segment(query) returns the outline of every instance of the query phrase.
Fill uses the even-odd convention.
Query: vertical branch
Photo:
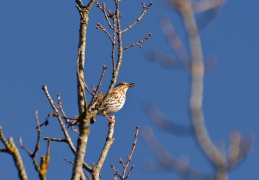
[[[142,43],[147,40],[152,36],[150,32],[144,39],[139,41],[136,43],[131,45],[124,48],[123,49],[122,34],[125,32],[129,30],[138,22],[139,22],[146,13],[148,9],[152,6],[152,2],[147,6],[143,3],[142,2],[143,11],[139,17],[130,25],[125,29],[123,31],[121,28],[121,24],[120,20],[121,16],[119,9],[120,8],[119,6],[120,0],[114,0],[115,6],[115,10],[113,14],[109,9],[108,11],[108,15],[105,8],[106,6],[104,2],[101,6],[97,1],[96,3],[98,8],[102,10],[109,26],[113,31],[113,38],[111,38],[111,36],[98,22],[97,27],[97,29],[104,31],[108,36],[110,39],[112,43],[112,58],[113,70],[111,82],[108,91],[105,96],[103,101],[106,101],[106,99],[109,95],[117,80],[118,75],[120,70],[120,67],[122,63],[123,53],[123,51],[128,49],[136,45],[142,47],[141,44]],[[117,62],[115,59],[115,49],[117,46]],[[113,26],[111,23],[109,19],[110,17],[113,21]]]
[[[203,88],[204,68],[203,58],[200,39],[199,34],[195,20],[192,8],[191,2],[190,0],[186,1],[182,1],[176,0],[176,6],[182,14],[185,26],[189,39],[191,54],[192,58],[191,65],[191,87],[190,108],[196,137],[201,147],[207,156],[217,168],[216,177],[217,180],[226,179],[227,177],[226,171],[227,165],[226,159],[220,152],[217,148],[211,141],[208,134],[205,126],[203,113],[202,110]]]
[[[98,161],[96,165],[93,169],[92,176],[93,174],[93,180],[99,180],[100,178],[100,172],[102,168],[104,162],[108,154],[110,148],[114,141],[114,138],[113,137],[115,124],[113,123],[109,123],[109,128],[108,133],[106,139],[106,141],[101,154]]]
[[[140,21],[143,16],[146,12],[146,10],[153,4],[151,3],[147,9],[143,3],[142,5],[145,10],[141,15],[141,16],[123,31],[121,28],[121,20],[120,22],[121,15],[119,10],[120,6],[119,7],[120,0],[114,0],[115,6],[115,10],[114,12],[110,11],[111,10],[106,11],[106,6],[103,2],[101,6],[97,1],[96,3],[98,8],[102,11],[109,26],[113,33],[112,35],[99,23],[97,23],[97,29],[101,30],[102,31],[107,35],[110,40],[112,44],[111,55],[113,69],[111,81],[107,92],[104,96],[102,100],[102,102],[106,102],[117,80],[117,78],[119,74],[123,56],[123,51],[138,44],[140,47],[141,45],[140,44],[147,40],[151,35],[147,38],[138,42],[131,46],[127,47],[124,50],[123,46],[122,37],[122,33],[125,32],[133,27],[136,23]],[[104,162],[108,154],[108,152],[113,142],[113,138],[114,124],[110,123],[109,128],[109,132],[106,141],[105,145],[96,166],[93,169],[92,175],[94,179],[95,180],[99,179],[100,173],[101,170]],[[129,176],[133,169],[133,167],[127,175],[124,174],[124,176]],[[126,166],[126,169],[132,157],[132,154]],[[98,108],[103,109],[102,105]],[[112,24],[110,20],[110,19],[112,19]],[[135,145],[134,148],[135,150]]]
[[[85,83],[84,72],[85,59],[86,39],[86,29],[87,31],[89,17],[88,17],[90,10],[94,4],[95,0],[90,0],[90,1],[87,6],[83,6],[82,2],[77,0],[76,1],[78,10],[80,14],[80,24],[78,52],[77,65],[77,88],[78,98],[79,120],[79,129],[80,131],[79,136],[77,142],[77,148],[74,163],[72,175],[72,179],[74,180],[78,180],[80,177],[82,173],[82,167],[86,150],[86,145],[88,140],[88,136],[90,132],[90,128],[89,125],[91,117],[87,117],[88,113],[86,111],[86,95],[84,87]]]
[[[84,88],[85,79],[84,76],[85,55],[86,41],[86,30],[88,23],[88,12],[78,6],[77,6],[81,16],[80,20],[79,41],[78,49],[77,68],[77,84],[78,102],[79,114],[81,114],[85,111],[86,103],[86,96]]]
[[[109,85],[109,89],[104,100],[105,102],[105,100],[111,92],[111,91],[115,84],[116,83],[120,68],[122,61],[123,54],[122,37],[122,33],[120,21],[121,15],[119,11],[119,0],[114,0],[115,4],[115,8],[114,19],[114,25],[117,25],[115,26],[114,27],[114,34],[116,33],[118,43],[117,46],[118,50],[117,61],[115,67],[113,68],[113,72],[110,87]],[[113,47],[116,45],[115,36],[114,37]],[[115,49],[113,48],[112,52],[114,52]],[[114,58],[114,55],[112,55],[112,58]],[[113,59],[113,63],[115,63],[114,61]]]
[[[116,66],[115,59],[115,55],[116,41],[116,32],[114,29],[113,33],[112,48],[112,57],[113,71],[114,73]],[[115,30],[117,28],[116,23],[116,18],[114,15],[113,18],[114,16],[113,21],[113,26]]]

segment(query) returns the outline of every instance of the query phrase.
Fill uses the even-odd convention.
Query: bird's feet
[[[110,124],[115,124],[115,116],[109,116],[108,119]]]
[[[104,113],[104,116],[108,119],[110,124],[115,124],[115,116],[108,116],[104,111],[103,115]]]

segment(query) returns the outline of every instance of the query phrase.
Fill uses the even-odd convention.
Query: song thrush
[[[120,110],[123,106],[126,100],[126,94],[127,90],[133,86],[134,86],[134,83],[127,83],[123,82],[119,83],[113,88],[111,92],[106,99],[106,96],[107,92],[103,94],[98,94],[94,102],[91,106],[91,110],[95,112],[97,116],[98,115],[103,115],[107,117],[110,123],[114,123],[114,118],[108,116]],[[70,126],[72,126],[78,123],[79,117],[78,115],[77,117],[73,119],[70,123]],[[90,120],[92,124],[93,123],[95,122],[95,119],[93,118]]]
[[[126,94],[127,90],[133,86],[134,86],[134,83],[128,83],[122,82],[120,83],[119,83],[113,88],[111,92],[108,96],[109,97],[105,98],[106,94],[99,94],[96,99],[95,106],[94,106],[97,111],[97,115],[103,115],[107,117],[111,123],[113,122],[112,118],[108,116],[120,110],[123,106],[126,100]]]

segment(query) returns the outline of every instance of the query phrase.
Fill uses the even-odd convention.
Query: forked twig
[[[1,125],[0,127],[0,142],[1,140],[5,147],[6,148],[0,148],[0,151],[3,152],[10,154],[12,156],[15,163],[15,165],[18,171],[18,175],[21,180],[26,180],[28,179],[24,164],[23,163],[22,159],[20,155],[20,153],[14,142],[12,137],[9,138],[8,141],[6,139],[3,132],[2,127]]]
[[[57,118],[59,122],[63,133],[65,137],[66,141],[70,148],[73,153],[76,154],[76,150],[70,137],[64,123],[63,122],[62,118],[59,113],[57,108],[49,93],[46,85],[45,84],[42,88],[46,95],[49,101],[52,108],[57,115]],[[83,166],[87,171],[91,172],[92,170],[92,168],[90,166],[83,162]]]
[[[35,169],[38,172],[40,179],[44,180],[45,178],[46,180],[46,175],[48,171],[48,167],[50,159],[50,141],[48,141],[47,150],[46,155],[42,155],[41,158],[40,165],[38,165],[36,157],[37,155],[37,153],[40,148],[40,142],[41,134],[40,125],[38,117],[38,113],[36,110],[35,114],[36,118],[37,130],[37,139],[35,147],[33,152],[30,151],[27,147],[23,145],[22,139],[23,138],[19,137],[19,141],[21,148],[25,150],[29,155],[32,158]]]
[[[130,175],[134,168],[134,166],[133,164],[127,174],[126,172],[130,162],[132,161],[133,154],[135,150],[137,142],[139,131],[139,126],[137,126],[136,129],[135,136],[131,151],[127,159],[126,163],[125,164],[123,160],[121,157],[119,161],[123,168],[123,171],[121,175],[117,169],[116,169],[114,165],[111,165],[111,166],[115,173],[114,172],[114,176],[118,176],[121,180],[126,180]]]
[[[146,41],[152,37],[152,35],[150,32],[145,38],[133,44],[123,48],[123,50],[126,50],[133,47],[137,45],[138,46],[141,48],[142,48],[142,43]]]
[[[101,31],[105,32],[105,33],[109,38],[111,41],[112,43],[113,40],[111,36],[107,30],[99,23],[97,23],[96,29],[100,30]]]
[[[108,11],[108,15],[106,10],[105,7],[106,9],[106,4],[104,3],[103,2],[101,6],[97,0],[96,2],[95,2],[97,6],[103,13],[108,24],[111,29],[115,30],[115,29],[112,25],[109,19],[110,17],[111,19],[111,15],[110,11]]]

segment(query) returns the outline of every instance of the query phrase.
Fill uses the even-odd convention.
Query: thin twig
[[[66,159],[68,158],[63,158],[65,161],[73,165],[74,165],[74,162],[70,160]]]
[[[116,43],[117,45],[116,40],[117,36],[116,35],[116,31],[113,31],[113,35],[112,48],[112,57],[113,71],[115,71],[116,66],[115,57],[115,53]],[[116,16],[113,16],[112,20],[113,18],[113,27],[116,28],[117,28],[116,22],[117,20],[116,21]]]
[[[128,157],[127,161],[124,168],[122,176],[124,179],[127,179],[132,171],[134,167],[134,165],[133,165],[127,175],[126,176],[126,171],[130,162],[132,161],[132,157],[136,147],[138,137],[139,131],[139,126],[137,126],[136,129],[134,141],[132,147],[132,149],[129,156]]]
[[[111,24],[110,20],[109,19],[111,16],[110,12],[109,14],[110,11],[107,12],[109,13],[108,15],[106,11],[105,7],[106,9],[106,4],[104,3],[103,2],[101,6],[97,0],[96,3],[96,4],[98,8],[102,11],[108,24],[111,29],[115,31],[115,29]]]
[[[131,151],[127,159],[127,161],[125,164],[122,158],[119,159],[119,161],[123,168],[123,171],[121,175],[117,169],[116,169],[114,165],[111,165],[111,166],[115,173],[114,172],[114,177],[118,176],[121,180],[126,180],[130,175],[134,168],[134,166],[133,164],[127,174],[126,173],[128,167],[130,162],[132,161],[133,154],[135,150],[137,142],[139,131],[139,126],[137,126],[136,129],[135,136]]]
[[[109,96],[117,80],[118,75],[120,70],[120,68],[122,61],[123,53],[122,36],[121,24],[120,22],[121,14],[119,12],[119,0],[114,0],[115,4],[115,7],[114,20],[116,19],[115,23],[117,28],[116,33],[118,43],[117,45],[118,51],[117,58],[117,62],[114,69],[113,70],[111,82],[108,90],[105,96],[103,101],[106,101],[108,96]],[[102,108],[101,106],[100,108]]]
[[[67,140],[66,139],[56,138],[44,137],[44,140],[50,141],[61,142],[66,142],[67,144]]]
[[[99,80],[98,84],[94,92],[95,97],[98,93],[102,83],[102,80],[104,76],[105,70],[106,72],[107,66],[105,65],[103,65],[103,68],[102,73]]]
[[[37,139],[35,147],[33,152],[30,151],[27,147],[23,145],[22,139],[23,138],[19,137],[19,141],[21,148],[25,150],[29,155],[32,159],[35,169],[38,173],[41,180],[45,180],[46,179],[46,175],[48,171],[48,167],[50,159],[50,143],[49,141],[47,147],[47,151],[46,155],[41,157],[41,160],[40,165],[38,165],[37,160],[37,153],[40,148],[40,142],[41,134],[40,125],[38,117],[38,111],[35,112],[35,113],[37,128]]]
[[[61,112],[63,117],[66,121],[68,123],[69,118],[67,118],[66,114],[63,108],[60,94],[58,94],[57,97],[58,101],[58,105],[59,109]]]
[[[96,29],[100,30],[101,31],[105,32],[105,33],[109,38],[111,41],[112,43],[113,40],[111,36],[107,30],[99,23],[97,23]]]
[[[143,10],[141,14],[133,23],[123,30],[122,29],[122,33],[126,32],[127,31],[133,27],[137,22],[139,22],[146,13],[148,9],[152,6],[152,2],[149,2],[151,3],[147,6],[146,7],[145,3],[142,3]]]
[[[142,48],[142,43],[146,41],[152,37],[152,35],[150,32],[145,38],[129,46],[123,48],[123,50],[126,50],[133,47],[137,45],[138,46],[141,48]]]
[[[57,115],[57,118],[61,126],[62,131],[68,143],[70,148],[72,151],[73,152],[75,153],[76,151],[72,141],[68,133],[64,123],[63,122],[62,118],[59,113],[57,108],[56,108],[55,104],[52,99],[49,93],[46,85],[42,85],[44,86],[42,88],[46,95],[52,108]]]
[[[115,173],[114,172],[114,177],[118,176],[121,180],[122,178],[122,177],[118,170],[116,169],[114,165],[111,165],[111,167]]]
[[[96,98],[99,92],[99,90],[101,86],[103,77],[104,77],[105,69],[106,71],[107,67],[106,65],[103,65],[103,68],[102,73],[99,80],[97,87],[95,88],[93,94],[92,99],[89,106],[91,107],[91,106],[94,102],[94,101]]]

